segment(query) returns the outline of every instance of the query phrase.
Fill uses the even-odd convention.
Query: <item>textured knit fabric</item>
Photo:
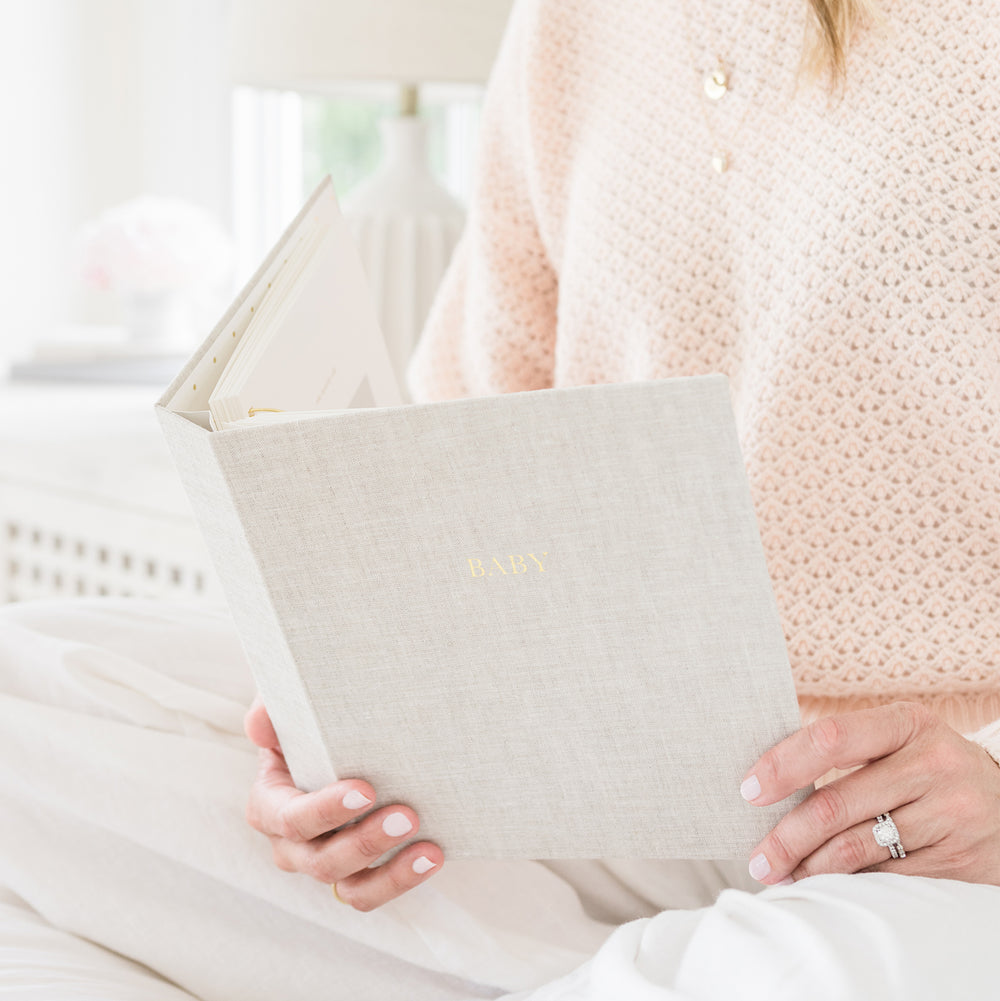
[[[799,0],[711,0],[684,7],[680,0],[525,0],[515,7],[484,106],[478,181],[467,226],[408,372],[409,389],[415,401],[722,371],[728,376],[759,522],[805,717],[902,698],[923,699],[963,732],[1000,717],[1000,90],[1000,7],[995,0],[884,3],[885,25],[864,31],[849,51],[847,84],[841,95],[797,77],[807,5]],[[701,79],[718,54],[731,70],[732,90],[716,105],[705,99]],[[719,176],[710,163],[716,148],[730,153],[732,168]]]

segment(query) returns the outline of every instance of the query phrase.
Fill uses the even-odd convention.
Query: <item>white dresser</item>
[[[223,597],[152,408],[160,390],[151,384],[141,386],[0,382],[0,602],[63,595],[125,595],[200,598],[222,604]]]

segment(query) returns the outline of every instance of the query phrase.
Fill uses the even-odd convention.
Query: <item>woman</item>
[[[479,184],[467,231],[410,369],[410,389],[418,401],[588,383],[725,371],[729,377],[766,550],[783,617],[806,726],[750,768],[741,791],[753,803],[772,803],[831,772],[863,766],[824,785],[782,821],[749,858],[749,874],[766,887],[819,874],[879,871],[1000,885],[1000,767],[980,744],[1000,752],[994,720],[1000,719],[1000,237],[1000,137],[995,90],[985,84],[1000,61],[1000,12],[989,2],[935,5],[824,0],[677,3],[532,2],[517,9],[487,100]],[[399,808],[387,804],[358,825],[320,841],[275,837],[278,863],[333,883],[340,898],[365,911],[432,877],[443,857],[433,844],[415,844],[383,868],[366,870],[368,857],[399,842],[379,826]],[[360,817],[377,790],[348,782],[311,797],[293,797],[280,756],[263,753],[266,778],[251,795],[251,821],[274,838],[291,818],[309,836]],[[248,733],[262,747],[277,746],[263,709],[257,704],[247,718]],[[958,735],[983,729],[975,743]]]
[[[231,713],[250,692],[231,631],[221,619],[126,603],[7,610],[0,752],[26,763],[4,781],[0,852],[5,880],[52,920],[142,962],[201,998],[407,998],[616,998],[966,997],[995,991],[991,960],[1000,897],[1000,683],[1000,441],[1000,131],[994,79],[1000,53],[1000,14],[992,0],[884,1],[874,10],[856,0],[628,0],[525,0],[516,4],[485,102],[478,182],[468,225],[409,371],[411,392],[419,400],[725,371],[801,700],[804,728],[749,767],[741,791],[752,803],[770,803],[824,775],[836,776],[786,817],[744,861],[712,862],[446,863],[436,845],[420,841],[377,870],[368,862],[412,834],[420,819],[360,780],[304,796],[292,787],[262,706],[250,710],[246,730],[262,750],[247,816],[269,841],[237,824],[234,801],[249,773]],[[84,761],[74,750],[116,725],[135,754]],[[316,877],[296,880],[271,869],[271,853],[280,867]],[[211,676],[211,663],[233,665],[222,679]]]

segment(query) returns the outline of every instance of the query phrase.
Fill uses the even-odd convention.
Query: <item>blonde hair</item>
[[[856,30],[865,25],[877,22],[877,0],[807,0],[812,14],[809,27],[803,62],[808,75],[818,76],[828,72],[834,84],[842,82],[845,74],[847,49]]]

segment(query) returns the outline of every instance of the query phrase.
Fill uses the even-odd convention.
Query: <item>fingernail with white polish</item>
[[[779,886],[785,886],[794,884],[795,880],[789,876],[772,885]]]
[[[391,837],[399,837],[408,833],[413,829],[413,825],[407,816],[397,812],[387,815],[382,822],[382,828],[385,834]]]
[[[419,874],[423,874],[434,868],[436,864],[426,857],[424,856],[419,856],[412,864],[412,868],[415,873]]]
[[[761,795],[761,787],[759,781],[755,775],[751,775],[744,780],[740,787],[740,793],[744,799],[751,802]]]
[[[370,804],[373,801],[357,790],[351,790],[343,797],[342,804],[346,809],[353,810],[360,809]]]
[[[764,854],[757,854],[750,860],[749,867],[749,873],[753,879],[760,881],[765,878],[771,871],[770,865]]]

